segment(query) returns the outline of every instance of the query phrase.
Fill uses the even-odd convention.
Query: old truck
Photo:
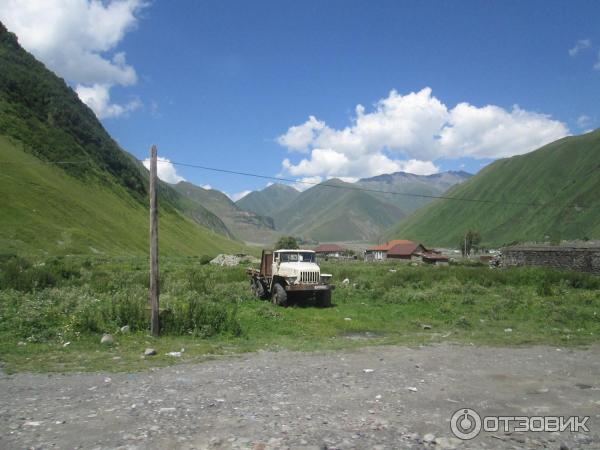
[[[314,297],[319,306],[331,306],[331,293],[334,288],[329,282],[332,275],[320,273],[320,268],[316,261],[315,252],[311,250],[283,249],[274,251],[263,249],[260,269],[249,268],[246,272],[249,276],[252,291],[258,298],[269,299],[275,304],[285,306],[293,299],[305,299]]]

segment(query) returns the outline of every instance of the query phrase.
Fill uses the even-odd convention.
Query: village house
[[[346,249],[338,245],[334,244],[322,244],[317,247],[314,250],[317,256],[317,257],[326,259],[331,258],[336,258],[338,259],[344,256]]]
[[[365,252],[365,261],[382,261],[388,259],[411,261],[421,261],[421,255],[428,251],[422,244],[407,240],[393,240],[383,244],[368,248]]]
[[[439,253],[432,251],[429,252],[423,253],[421,257],[423,262],[428,264],[439,265],[449,265],[449,258]]]

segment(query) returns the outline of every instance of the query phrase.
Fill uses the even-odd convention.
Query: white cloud
[[[586,49],[590,47],[591,45],[591,40],[589,39],[582,39],[577,41],[575,45],[568,51],[570,56],[574,57],[580,53],[581,51]]]
[[[231,194],[224,192],[227,196],[229,196],[232,201],[235,202],[239,200],[252,192],[251,190],[247,190],[232,194]]]
[[[128,114],[142,106],[141,102],[138,100],[133,100],[124,105],[110,103],[109,85],[95,85],[91,86],[77,85],[75,90],[81,100],[91,108],[100,119],[107,118],[113,118]]]
[[[600,50],[598,53],[597,60],[593,66],[595,70],[599,70],[600,72]]]
[[[182,181],[185,181],[185,178],[177,174],[176,169],[169,159],[161,157],[157,157],[157,175],[159,179],[167,183],[176,184]],[[146,158],[143,162],[144,166],[148,169],[150,168],[150,158]]]
[[[307,151],[308,145],[312,143],[315,137],[317,132],[322,130],[325,126],[325,122],[317,121],[314,116],[309,116],[309,119],[303,124],[290,127],[285,135],[280,136],[277,140],[279,144],[290,149],[298,151]]]
[[[206,190],[211,190],[214,188],[209,184],[203,184],[205,185],[201,185],[200,187]]]
[[[87,0],[5,0],[0,3],[0,18],[8,29],[16,34],[21,45],[49,68],[60,76],[77,86],[78,93],[83,89],[102,89],[107,98],[104,102],[97,102],[98,94],[92,95],[85,91],[80,97],[90,106],[99,117],[116,117],[120,115],[119,107],[126,111],[132,109],[128,106],[109,104],[108,96],[110,87],[116,85],[129,86],[137,83],[137,75],[135,69],[127,63],[125,53],[121,52],[112,53],[127,32],[134,28],[137,23],[136,15],[145,5],[144,0],[111,0],[105,1]]]
[[[303,177],[300,179],[295,183],[290,186],[294,187],[297,190],[302,192],[317,184],[318,184],[324,181],[322,177],[318,176],[314,176],[312,177]]]
[[[460,103],[450,111],[450,116],[448,122],[440,132],[440,156],[453,158],[466,156],[476,158],[492,158],[507,157],[532,151],[544,145],[567,135],[569,131],[563,123],[552,119],[547,115],[526,111],[516,106],[509,112],[497,106],[490,105],[479,108],[466,103]]]
[[[400,167],[399,171],[421,175],[428,175],[438,173],[439,169],[433,162],[429,161],[424,161],[413,159],[408,160],[399,162]]]
[[[450,109],[433,95],[430,88],[425,88],[420,91],[402,95],[394,91],[376,103],[372,112],[366,112],[362,105],[356,106],[356,115],[351,124],[343,129],[334,129],[312,116],[303,124],[292,127],[277,141],[292,151],[308,152],[309,156],[294,164],[287,157],[282,164],[284,171],[295,176],[348,177],[362,177],[399,171],[423,174],[436,173],[440,169],[432,162],[438,159],[466,157],[479,158],[496,158],[525,153],[568,134],[570,130],[562,123],[552,119],[547,115],[527,111],[516,106],[509,111],[494,105],[478,107],[465,103],[461,103]]]

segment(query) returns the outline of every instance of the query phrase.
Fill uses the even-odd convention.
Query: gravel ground
[[[247,448],[261,450],[281,448],[303,449],[490,448],[581,448],[600,449],[600,346],[583,349],[545,347],[503,348],[443,345],[414,348],[397,346],[370,347],[352,351],[310,353],[264,352],[220,359],[197,364],[184,364],[137,374],[0,375],[0,449],[35,448],[212,449]],[[460,441],[452,436],[449,425],[452,414],[459,409],[469,407],[484,415],[568,415],[589,416],[589,432],[535,433],[504,432],[482,433],[472,441]]]

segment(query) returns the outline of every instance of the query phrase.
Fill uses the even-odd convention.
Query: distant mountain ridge
[[[430,196],[440,195],[450,187],[469,178],[471,175],[463,171],[449,171],[430,175],[419,175],[403,172],[399,172],[361,179],[354,183],[347,183],[337,179],[331,179],[301,192],[289,186],[278,184],[274,184],[260,191],[252,192],[236,202],[239,207],[245,210],[272,217],[277,231],[311,240],[334,241],[374,240],[389,227],[421,206],[429,202],[431,198],[415,196],[411,194]],[[395,192],[399,194],[385,194],[372,191]]]
[[[369,193],[354,189],[352,184],[344,182],[338,179],[330,179],[303,192],[284,208],[278,211],[274,219],[277,228],[289,234],[323,242],[328,241],[349,241],[370,240],[375,238],[386,228],[403,216],[402,211],[393,205],[386,203]]]
[[[460,179],[466,179],[474,175],[464,171],[451,171],[440,172],[432,174],[426,175],[419,175],[407,172],[400,171],[388,174],[382,174],[371,177],[359,179],[357,183],[368,182],[372,182],[376,181],[387,182],[393,181],[395,178],[399,178],[403,177],[413,179],[421,179],[419,180],[442,178],[448,176],[454,176]]]
[[[262,216],[273,216],[279,210],[283,208],[300,195],[300,192],[291,186],[275,183],[259,191],[254,191],[246,195],[236,202],[237,206],[244,210],[253,212]]]
[[[250,243],[274,243],[280,235],[275,229],[274,222],[272,218],[243,210],[226,195],[218,190],[205,189],[188,182],[182,181],[172,187],[186,199],[185,208],[188,212],[194,211],[198,208],[205,208],[222,220],[225,224],[232,237]]]
[[[399,172],[361,179],[355,183],[356,186],[383,191],[394,192],[397,194],[377,194],[381,199],[398,207],[405,215],[409,214],[430,202],[433,199],[426,197],[419,197],[419,195],[428,196],[437,196],[442,194],[455,185],[463,182],[473,175],[463,171],[447,171],[428,175],[419,175],[403,172]]]

